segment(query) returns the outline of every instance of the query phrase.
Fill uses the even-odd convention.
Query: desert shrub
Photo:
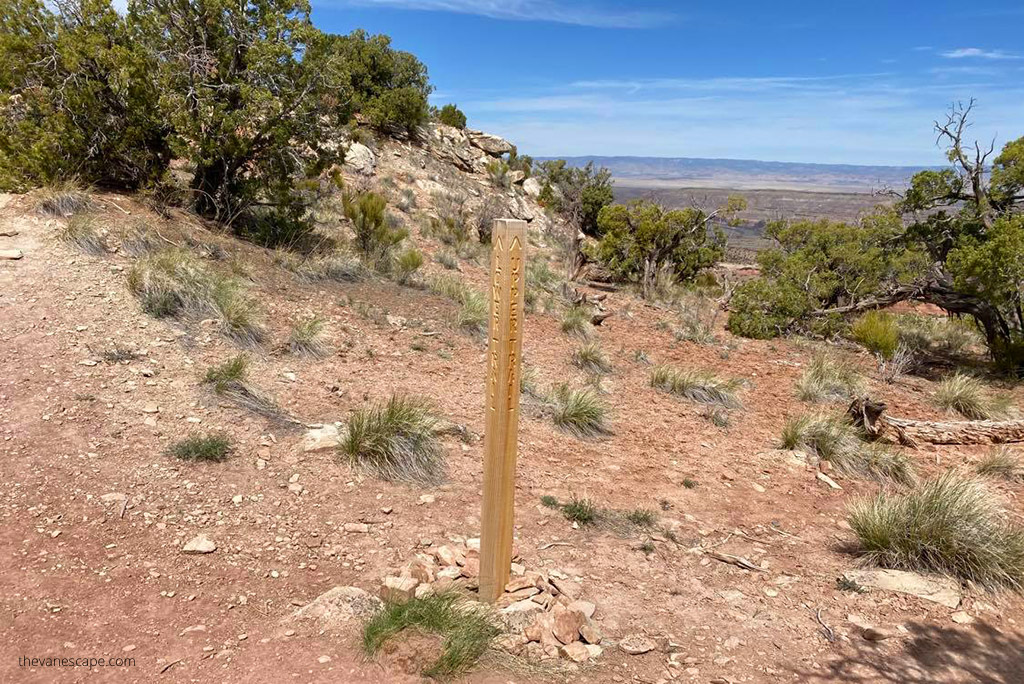
[[[810,402],[843,400],[852,398],[863,389],[863,379],[850,362],[840,359],[837,355],[826,353],[817,353],[813,358],[794,386],[799,399]]]
[[[598,506],[590,499],[573,495],[569,501],[561,505],[561,510],[566,519],[579,525],[593,524],[598,520],[599,514]]]
[[[486,168],[486,173],[488,178],[493,185],[502,189],[508,189],[511,185],[511,181],[509,177],[509,167],[506,161],[500,160],[494,160],[487,163]]]
[[[544,495],[540,497],[540,503],[544,506],[548,508],[560,508],[560,504],[561,505],[556,497],[552,495]]]
[[[460,129],[464,129],[467,124],[467,119],[464,113],[453,103],[448,103],[441,107],[437,114],[438,121],[443,124]]]
[[[557,426],[579,437],[586,437],[611,433],[607,421],[608,409],[595,392],[588,388],[572,389],[565,383],[554,388],[551,398],[553,402],[553,420]]]
[[[69,217],[89,209],[92,204],[90,194],[79,186],[74,180],[58,181],[41,188],[36,194],[35,210],[44,216],[59,217]]]
[[[129,272],[127,280],[129,288],[140,300],[144,311],[157,317],[186,315],[196,317],[215,316],[219,320],[222,333],[235,341],[247,344],[257,344],[265,337],[265,331],[257,317],[255,303],[243,292],[238,283],[215,272],[187,251],[179,249],[165,249],[147,256],[137,261]]]
[[[231,440],[224,432],[204,435],[195,434],[176,442],[169,447],[168,453],[181,460],[189,461],[221,462],[227,459],[231,448]]]
[[[428,234],[436,238],[446,245],[454,248],[461,254],[471,241],[470,228],[470,213],[468,207],[468,197],[460,192],[446,192],[433,192],[432,199],[436,215],[429,218]]]
[[[417,202],[415,192],[410,188],[404,188],[401,192],[395,204],[398,209],[404,213],[409,213],[417,207]]]
[[[712,216],[696,208],[667,210],[658,204],[645,200],[636,200],[627,205],[610,205],[601,209],[596,220],[601,237],[596,249],[595,257],[621,281],[640,283],[643,297],[651,298],[655,293],[654,285],[658,272],[669,268],[678,282],[690,282],[699,272],[715,264],[724,254],[725,238],[721,228],[707,229]],[[730,198],[728,204],[715,212],[719,215],[732,215],[744,206],[740,198]]]
[[[680,369],[665,365],[661,365],[652,370],[650,376],[650,385],[655,388],[684,397],[695,402],[705,404],[717,404],[727,408],[740,408],[741,404],[735,392],[743,385],[740,379],[722,379],[710,372],[690,369]]]
[[[504,206],[501,200],[497,197],[492,195],[486,198],[478,208],[474,214],[474,220],[476,227],[478,237],[480,244],[490,244],[494,221],[502,216],[505,212]]]
[[[389,270],[393,249],[409,235],[407,230],[394,227],[388,219],[386,198],[370,191],[354,196],[347,194],[343,197],[343,208],[345,216],[350,220],[355,234],[354,245],[371,266],[385,271]]]
[[[445,480],[446,470],[444,450],[434,431],[438,420],[427,403],[422,399],[393,394],[386,402],[378,402],[369,407],[357,409],[349,419],[347,432],[339,448],[350,460],[370,470],[383,479],[422,485],[435,485]]]
[[[949,355],[963,354],[969,347],[982,344],[984,340],[973,325],[964,319],[958,318],[906,314],[898,317],[898,323],[901,342],[916,353],[935,353]]]
[[[887,359],[891,358],[898,348],[900,341],[900,330],[896,318],[890,314],[878,311],[871,311],[864,314],[851,325],[850,337],[874,354]]]
[[[491,616],[481,604],[469,600],[455,592],[448,591],[400,602],[387,602],[363,627],[362,638],[363,650],[372,657],[389,641],[397,637],[406,630],[435,634],[441,637],[441,653],[438,659],[426,667],[421,674],[426,677],[446,680],[459,677],[470,671],[500,632]]]
[[[648,528],[653,526],[657,521],[657,516],[654,511],[647,509],[634,509],[625,513],[624,518],[629,522],[637,526]]]
[[[570,166],[564,159],[544,161],[532,169],[542,186],[542,191],[538,199],[542,206],[560,214],[588,235],[600,237],[602,229],[598,222],[598,216],[602,208],[612,203],[614,199],[610,172],[605,168],[595,168],[592,161],[581,167]]]
[[[298,355],[307,355],[320,358],[326,354],[326,347],[323,339],[324,319],[319,316],[315,315],[309,318],[297,322],[292,326],[289,337],[289,348],[292,353]]]
[[[1009,414],[1010,404],[1007,396],[990,393],[982,381],[963,373],[957,373],[943,379],[939,385],[934,398],[937,405],[948,411],[957,413],[971,420],[985,420],[1001,418]]]
[[[394,274],[398,282],[402,284],[407,284],[424,263],[424,258],[421,252],[414,248],[410,248],[402,253],[395,261],[394,270]]]
[[[991,493],[975,481],[963,478],[950,471],[906,493],[884,492],[851,505],[849,521],[859,540],[862,554],[870,561],[884,567],[909,570],[938,572],[991,587],[1007,587],[1019,590],[1024,586],[1024,527],[1006,520],[1005,513]]]
[[[607,357],[599,345],[595,342],[587,342],[573,352],[572,359],[574,364],[580,368],[589,372],[599,374],[607,373],[612,369],[611,364]]]
[[[892,384],[914,368],[916,364],[913,351],[907,345],[901,341],[897,346],[890,358],[882,355],[876,355],[876,361],[880,378],[887,383]]]
[[[448,270],[460,271],[458,256],[449,250],[440,250],[435,255],[435,261]]]
[[[87,215],[77,214],[69,217],[63,225],[58,227],[57,232],[58,239],[88,254],[95,255],[101,255],[106,253],[106,248],[98,231],[96,219]]]
[[[1007,446],[994,447],[990,453],[977,464],[975,470],[978,475],[1018,482],[1024,481],[1024,466],[1018,453]]]
[[[848,476],[873,478],[879,480],[889,480],[901,484],[911,484],[915,478],[911,461],[906,455],[883,444],[865,442],[856,428],[844,418],[821,415],[806,415],[787,420],[779,442],[782,449],[801,450],[820,459],[829,461],[839,473]]]
[[[563,315],[561,325],[561,329],[568,334],[585,339],[589,338],[592,330],[591,315],[589,311],[586,307],[577,305],[567,308]]]
[[[720,314],[720,310],[716,302],[699,294],[689,293],[679,299],[677,305],[679,325],[675,329],[674,333],[677,340],[694,342],[700,344],[712,344],[715,340],[715,327]]]

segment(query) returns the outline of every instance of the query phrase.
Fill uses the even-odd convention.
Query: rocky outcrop
[[[377,160],[372,150],[366,146],[357,142],[350,144],[345,153],[345,159],[344,164],[347,169],[360,174],[368,176],[372,176],[376,170]]]
[[[515,146],[506,140],[498,136],[471,129],[466,129],[465,133],[471,145],[483,151],[487,154],[494,157],[499,157],[504,154],[510,153],[515,150]]]

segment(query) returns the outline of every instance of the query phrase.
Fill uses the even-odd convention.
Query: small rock
[[[182,553],[189,554],[207,554],[216,551],[217,547],[215,543],[204,534],[200,534],[193,538],[182,547]]]
[[[414,598],[416,588],[419,584],[419,581],[411,577],[400,577],[390,576],[385,578],[380,590],[380,597],[386,601],[406,601]]]
[[[574,610],[580,612],[588,619],[592,618],[596,610],[596,605],[588,601],[579,600],[571,602],[567,607],[568,610]]]
[[[327,424],[322,427],[308,430],[303,440],[302,447],[305,452],[314,452],[328,450],[336,450],[340,442],[340,433],[338,427],[332,424]]]
[[[580,612],[565,608],[559,611],[560,605],[556,605],[554,616],[554,622],[552,628],[552,632],[557,639],[563,644],[568,644],[577,640],[579,635],[579,631],[586,621],[586,617]]]
[[[619,641],[619,648],[626,653],[630,655],[637,655],[649,652],[656,648],[656,643],[651,639],[645,636],[638,634],[632,634],[625,637]]]
[[[587,661],[590,657],[590,652],[586,645],[580,642],[576,641],[564,645],[560,647],[562,654],[567,658],[575,662],[580,663]]]
[[[355,533],[368,533],[370,530],[369,525],[365,523],[344,523],[343,528],[344,532]]]
[[[330,662],[331,660],[330,656],[326,655],[322,655],[318,657],[317,662],[321,664],[325,664]]]
[[[873,627],[868,627],[862,630],[862,636],[865,640],[872,641],[882,641],[893,637],[892,633],[887,630]]]
[[[818,480],[822,481],[826,484],[831,488],[835,490],[840,490],[843,488],[827,475],[824,473],[819,471],[816,476]]]
[[[153,403],[147,403],[142,409],[142,413],[152,414],[159,413],[160,410],[157,404]]]
[[[974,621],[973,617],[967,613],[963,611],[956,611],[951,616],[952,621],[958,624],[969,624]]]

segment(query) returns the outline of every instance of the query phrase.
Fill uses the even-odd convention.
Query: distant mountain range
[[[754,160],[618,156],[580,156],[566,158],[568,163],[574,166],[582,166],[591,161],[610,170],[618,187],[666,188],[689,187],[742,189],[767,189],[863,193],[889,187],[896,188],[905,187],[913,174],[928,167],[908,166],[873,166],[760,161]]]

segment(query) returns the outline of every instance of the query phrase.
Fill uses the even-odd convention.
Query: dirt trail
[[[53,241],[53,220],[32,215],[24,197],[0,207],[0,230],[17,229],[19,236],[0,239],[25,251],[22,261],[0,262],[0,637],[8,647],[0,663],[0,681],[416,682],[362,658],[356,629],[339,636],[288,619],[293,610],[335,585],[354,585],[375,592],[381,577],[411,557],[423,542],[478,535],[482,444],[447,439],[452,482],[429,492],[383,482],[351,468],[332,453],[302,451],[301,432],[274,424],[206,393],[197,376],[239,351],[209,328],[155,320],[142,313],[123,282],[130,260],[121,255],[87,256]],[[672,648],[632,657],[609,645],[596,664],[551,675],[499,671],[475,673],[470,681],[922,682],[1024,682],[1020,598],[969,590],[959,610],[970,613],[972,624],[953,623],[952,610],[902,594],[841,592],[835,578],[857,562],[846,550],[852,538],[842,518],[852,497],[877,490],[876,484],[841,479],[841,492],[822,485],[808,468],[769,452],[786,417],[809,410],[793,397],[792,384],[814,351],[805,343],[732,340],[729,348],[680,343],[658,325],[664,312],[631,301],[628,314],[607,320],[598,334],[615,367],[606,384],[615,434],[602,440],[578,440],[557,430],[536,406],[524,405],[517,501],[517,544],[528,567],[555,569],[581,579],[587,598],[598,605],[597,624],[612,642],[629,633],[647,633]],[[313,310],[327,319],[333,353],[325,360],[297,359],[274,349],[253,354],[253,381],[307,421],[345,420],[352,410],[397,390],[430,396],[443,416],[482,432],[483,343],[449,327],[450,303],[427,293],[384,282],[307,285],[274,266],[271,254],[211,233],[204,238],[222,244],[247,268],[274,341],[285,340],[290,322]],[[655,360],[710,368],[748,381],[743,408],[724,431],[700,416],[700,408],[651,389],[638,350]],[[575,492],[615,509],[653,508],[678,541],[658,536],[651,554],[639,549],[641,538],[573,527],[538,502],[543,494],[565,499]],[[525,356],[543,384],[584,378],[569,362],[575,343],[551,315],[527,317]],[[194,430],[226,430],[237,444],[233,457],[223,464],[184,464],[164,454],[169,443]],[[912,378],[894,387],[872,382],[872,394],[899,406],[901,415],[936,417],[927,380]],[[135,667],[62,670],[18,667],[18,656],[133,657]],[[982,450],[927,447],[913,453],[920,469],[969,463]],[[768,572],[751,572],[692,551],[712,544],[720,552],[749,558]],[[184,556],[180,547],[200,531],[216,541],[217,552]],[[145,352],[130,362],[106,363],[101,354],[117,345]],[[862,622],[892,631],[894,638],[874,643],[861,638]],[[360,313],[360,302],[405,320],[405,325]],[[483,267],[467,264],[464,277],[482,286]],[[369,534],[343,532],[345,522],[367,522]],[[1020,486],[1001,485],[1019,511]],[[122,197],[137,215],[145,211]]]

